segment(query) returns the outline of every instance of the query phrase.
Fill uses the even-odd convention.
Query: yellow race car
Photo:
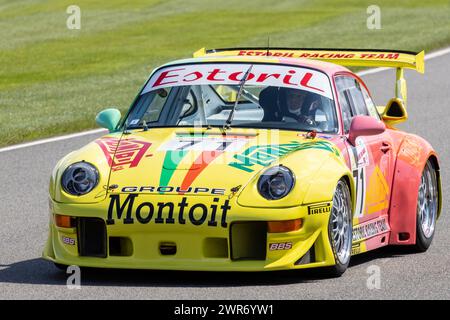
[[[395,124],[406,120],[406,87],[402,68],[411,68],[423,73],[423,53],[393,51],[290,49],[243,49],[198,50],[192,59],[178,60],[155,69],[124,116],[116,109],[107,109],[97,114],[96,122],[109,130],[108,134],[69,154],[58,162],[51,176],[49,237],[42,256],[60,266],[73,265],[106,268],[236,271],[261,271],[323,267],[332,275],[341,275],[346,269],[352,255],[388,245],[410,245],[423,252],[430,246],[441,205],[439,165],[436,153],[424,139],[395,129]],[[364,82],[342,65],[397,67],[396,96],[383,107],[376,107]]]

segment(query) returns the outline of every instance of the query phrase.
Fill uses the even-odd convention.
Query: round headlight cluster
[[[269,200],[275,200],[280,199],[284,197],[290,192],[294,185],[294,176],[290,169],[281,165],[270,168],[263,173],[260,177],[258,181],[258,190],[261,195],[265,198]]]
[[[92,165],[86,162],[78,162],[69,166],[64,172],[62,176],[61,183],[63,188],[67,193],[78,196],[83,195],[88,193],[97,186],[98,182],[99,175],[97,169]]]

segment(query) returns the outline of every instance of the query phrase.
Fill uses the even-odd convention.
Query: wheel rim
[[[430,238],[434,234],[438,203],[438,198],[437,181],[435,172],[429,163],[427,163],[422,174],[421,183],[419,187],[417,208],[419,223],[423,234],[426,238]]]
[[[340,180],[336,189],[333,199],[333,205],[330,220],[330,227],[331,243],[337,258],[341,264],[346,264],[350,258],[352,233],[351,222],[351,215],[349,194],[345,184]]]

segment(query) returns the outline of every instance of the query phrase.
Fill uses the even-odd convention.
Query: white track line
[[[38,145],[53,142],[79,137],[86,135],[104,132],[106,133],[108,131],[104,129],[93,129],[95,130],[85,131],[77,133],[54,137],[45,139],[37,140],[32,142],[14,145],[6,147],[0,149],[0,153],[19,149]]]
[[[450,47],[448,48],[442,49],[431,53],[426,55],[424,59],[427,60],[434,58],[450,53]]]
[[[377,67],[379,68],[375,68],[358,72],[356,74],[361,77],[367,75],[377,73],[388,70],[392,69],[393,68],[383,67]]]
[[[38,145],[53,142],[75,138],[86,135],[104,132],[106,133],[106,129],[96,129],[87,131],[55,137],[33,141],[33,142],[26,143],[9,146],[10,147],[0,148],[0,153],[19,149]],[[439,50],[426,55],[425,60],[432,59],[450,53],[450,47],[443,49]],[[376,68],[359,72],[357,73],[359,76],[363,76],[380,72],[385,71],[392,68],[387,68],[381,67],[383,68]]]

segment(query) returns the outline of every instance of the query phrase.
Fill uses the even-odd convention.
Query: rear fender
[[[431,159],[437,172],[438,182],[439,202],[438,215],[440,214],[441,208],[441,189],[438,159],[437,154],[429,143],[423,139],[415,135],[407,135],[403,140],[398,150],[395,167],[392,189],[389,213],[389,222],[391,229],[389,244],[396,245],[415,245],[416,235],[417,208],[418,192],[422,173],[428,159]]]

